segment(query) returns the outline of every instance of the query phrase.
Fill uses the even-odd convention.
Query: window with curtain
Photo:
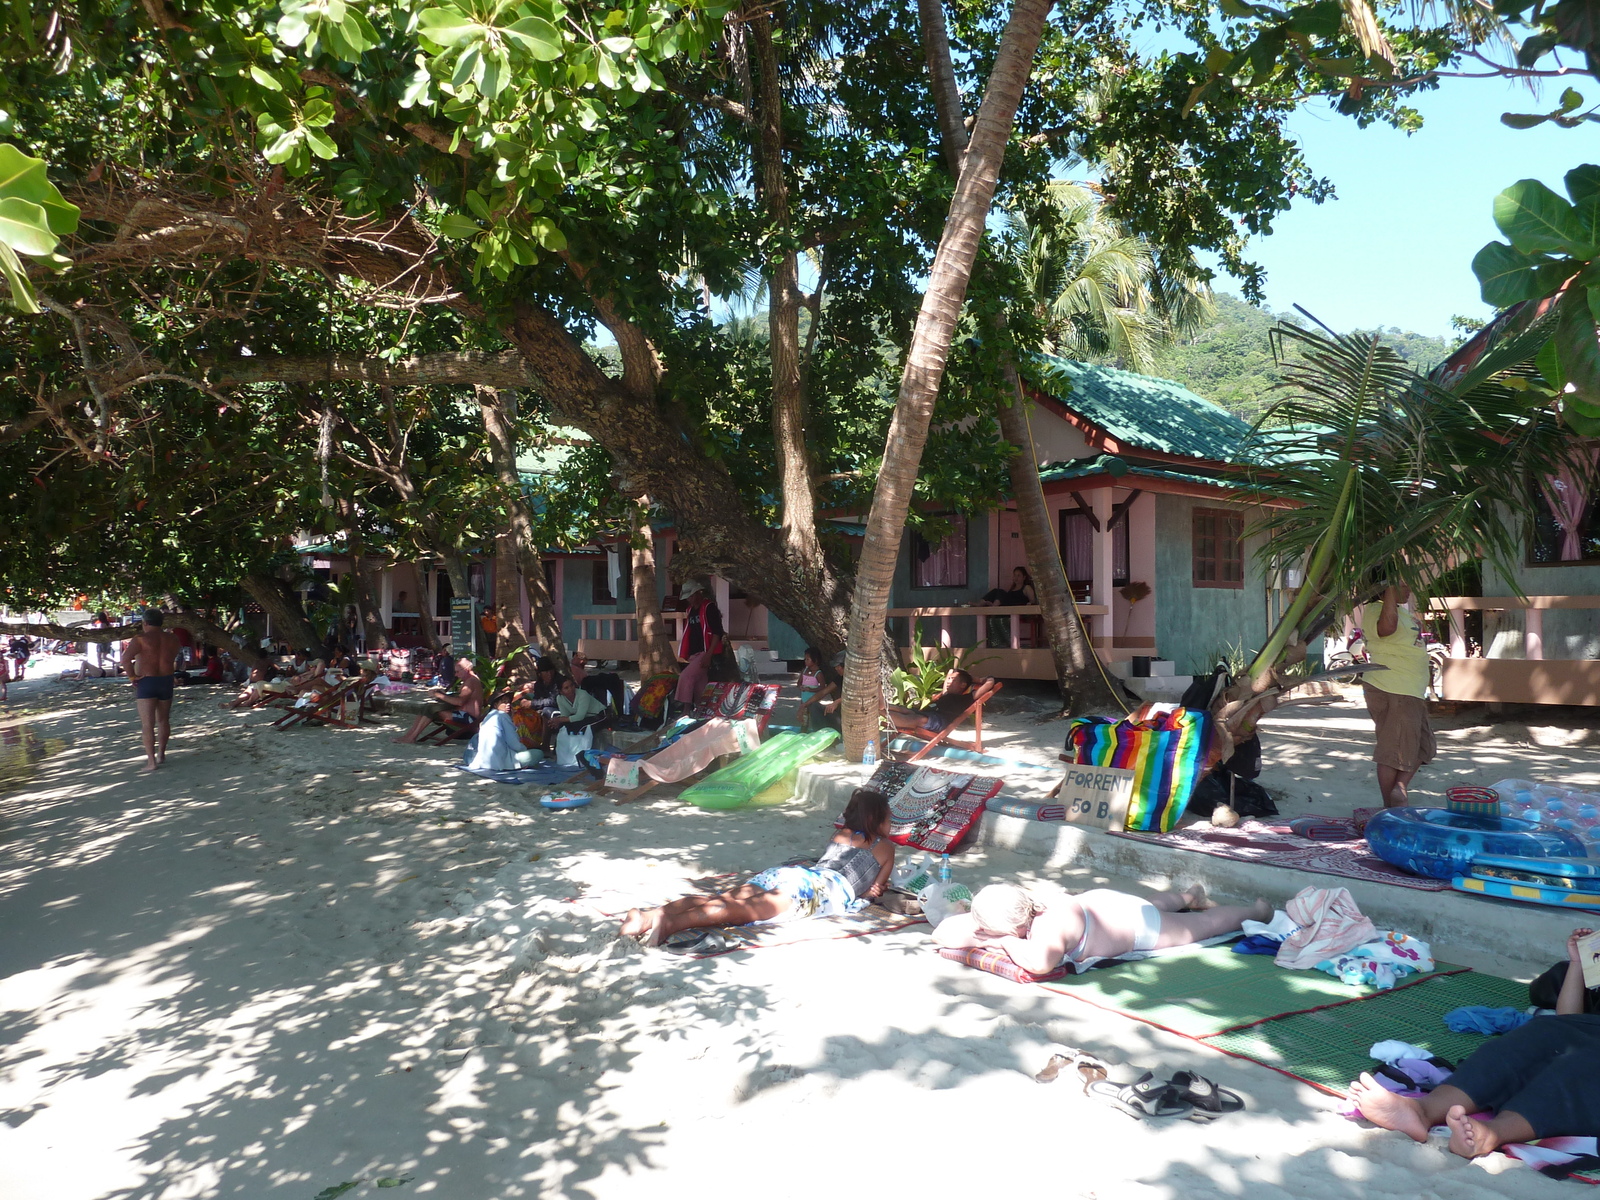
[[[591,603],[596,605],[609,606],[616,604],[616,598],[611,594],[609,556],[591,563],[592,576]]]
[[[931,544],[916,531],[911,531],[910,543],[912,588],[966,587],[968,580],[967,557],[967,522],[964,516],[952,515],[944,518],[950,526],[950,533],[937,544]]]
[[[1532,517],[1527,556],[1528,565],[1557,565],[1600,561],[1600,499],[1592,492],[1586,493],[1568,471],[1557,476],[1530,482],[1530,506]]]
[[[1058,542],[1063,567],[1074,596],[1080,603],[1088,601],[1092,592],[1094,536],[1093,529],[1088,513],[1080,511],[1063,510],[1058,513]]]
[[[1198,587],[1243,589],[1244,577],[1243,546],[1243,514],[1229,510],[1195,508],[1192,517],[1192,585]]]

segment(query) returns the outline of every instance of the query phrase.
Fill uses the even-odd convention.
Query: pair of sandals
[[[1131,1084],[1117,1084],[1106,1079],[1086,1085],[1086,1092],[1092,1097],[1137,1119],[1183,1117],[1200,1122],[1208,1122],[1222,1116],[1242,1111],[1245,1106],[1242,1097],[1193,1072],[1185,1070],[1177,1072],[1168,1080],[1160,1080],[1150,1071]]]

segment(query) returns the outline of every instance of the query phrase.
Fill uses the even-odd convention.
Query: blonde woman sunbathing
[[[1259,898],[1252,907],[1208,905],[1203,887],[1196,885],[1183,892],[1165,892],[1148,899],[1105,889],[1051,898],[1043,904],[1016,885],[989,885],[975,895],[970,913],[947,917],[932,933],[937,944],[950,948],[999,947],[1023,970],[1042,975],[1067,962],[1081,971],[1103,960],[1147,955],[1153,951],[1195,943],[1239,929],[1244,919],[1271,920],[1272,907]]]

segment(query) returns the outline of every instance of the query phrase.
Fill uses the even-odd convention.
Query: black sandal
[[[1173,1075],[1170,1083],[1179,1099],[1193,1106],[1195,1119],[1207,1120],[1241,1111],[1245,1108],[1244,1099],[1236,1093],[1219,1087],[1209,1080],[1191,1071],[1180,1071]]]
[[[1157,1079],[1152,1072],[1146,1072],[1140,1079],[1131,1084],[1121,1085],[1105,1080],[1088,1083],[1085,1090],[1088,1095],[1137,1119],[1186,1116],[1194,1111],[1192,1104],[1181,1099],[1171,1083]]]

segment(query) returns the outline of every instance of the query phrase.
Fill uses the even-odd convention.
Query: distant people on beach
[[[570,655],[571,677],[578,686],[595,697],[603,704],[610,703],[617,715],[626,715],[628,705],[626,687],[618,673],[591,670],[586,654],[580,649]]]
[[[1025,568],[1019,566],[1014,569],[1010,589],[993,588],[977,602],[982,606],[1025,606],[1038,604],[1035,586],[1030,574]]]
[[[1557,1001],[1556,1016],[1538,1016],[1508,1033],[1488,1039],[1457,1066],[1447,1081],[1420,1098],[1402,1096],[1384,1089],[1370,1073],[1350,1085],[1349,1093],[1363,1117],[1384,1129],[1405,1133],[1419,1143],[1427,1142],[1431,1128],[1443,1124],[1450,1129],[1449,1149],[1464,1158],[1477,1158],[1508,1144],[1561,1136],[1600,1137],[1600,1075],[1594,1068],[1600,1057],[1600,1016],[1588,1013],[1578,941],[1594,931],[1579,927],[1568,938],[1568,966]]]
[[[1045,974],[1068,962],[1081,971],[1100,961],[1195,943],[1240,929],[1243,920],[1269,921],[1274,910],[1264,899],[1251,906],[1207,906],[1206,892],[1198,884],[1184,892],[1165,892],[1148,899],[1108,889],[1097,889],[1040,902],[1020,886],[999,884],[984,887],[974,898],[970,912],[947,917],[932,933],[939,945],[958,949],[991,946],[1004,950],[1016,965],[1029,972]]]
[[[563,729],[575,736],[586,728],[591,731],[592,745],[601,744],[598,734],[611,724],[611,715],[604,703],[589,692],[578,687],[573,678],[564,677],[559,680],[555,711],[547,718],[545,726],[545,749],[547,754],[555,748],[558,736]]]
[[[682,592],[685,609],[684,630],[679,649],[679,658],[684,661],[676,688],[675,698],[678,704],[689,707],[695,703],[709,681],[712,661],[722,652],[725,634],[721,611],[703,581],[692,579],[684,581]]]
[[[673,934],[687,929],[785,922],[807,918],[837,916],[854,912],[882,894],[893,868],[895,844],[888,840],[890,813],[887,797],[867,787],[854,790],[841,819],[842,828],[830,839],[814,866],[788,865],[765,869],[741,886],[719,895],[690,895],[653,909],[630,909],[620,927],[621,935],[639,938],[645,946],[656,946]]]
[[[482,719],[485,699],[485,686],[475,672],[473,660],[464,656],[455,661],[455,677],[461,686],[457,693],[448,693],[442,688],[431,689],[438,706],[432,711],[418,716],[407,734],[393,740],[401,743],[412,744],[433,725],[443,726],[453,737],[462,738],[469,737],[477,728]]]
[[[888,706],[886,711],[889,719],[899,733],[923,736],[940,733],[972,706],[973,677],[966,670],[953,669],[946,674],[943,691],[929,705],[914,709],[898,706]]]
[[[153,608],[142,613],[142,630],[126,643],[122,655],[129,681],[133,688],[142,728],[143,745],[148,759],[143,773],[154,772],[164,761],[170,733],[170,713],[174,690],[176,666],[182,644],[174,632],[164,629],[164,614]]]
[[[12,662],[12,678],[17,681],[25,679],[25,670],[33,649],[33,640],[25,634],[16,634],[9,637],[7,652]]]
[[[1371,662],[1387,669],[1363,673],[1362,688],[1375,730],[1374,758],[1379,789],[1384,807],[1402,807],[1408,805],[1408,786],[1419,768],[1433,761],[1436,749],[1425,700],[1430,678],[1430,661],[1419,622],[1405,606],[1412,596],[1406,585],[1392,585],[1384,590],[1378,616],[1366,641]]]

